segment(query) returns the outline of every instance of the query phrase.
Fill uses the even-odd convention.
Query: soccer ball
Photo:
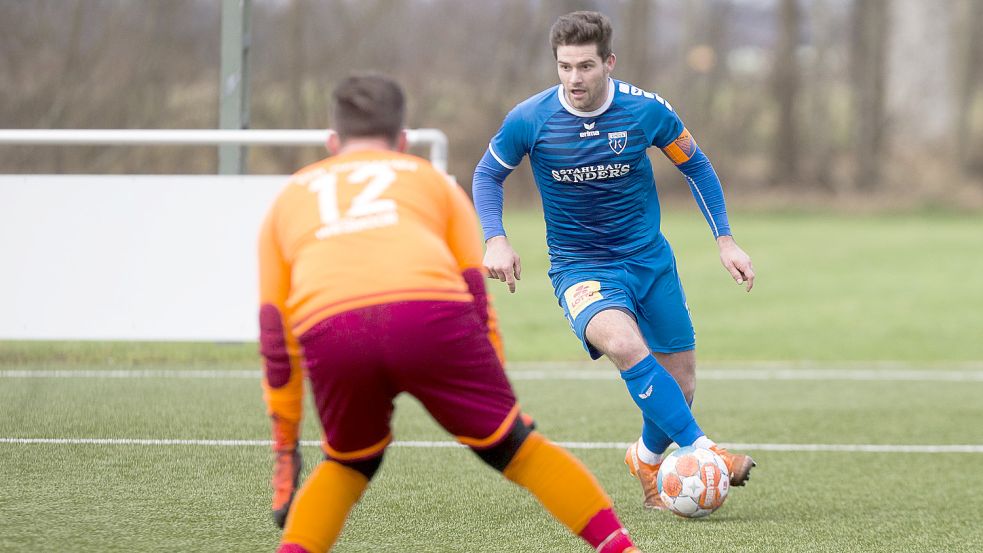
[[[659,470],[657,478],[658,492],[670,511],[685,518],[699,518],[707,516],[720,507],[727,498],[730,482],[728,470],[724,461],[719,455],[708,449],[688,446],[675,451],[664,459]]]

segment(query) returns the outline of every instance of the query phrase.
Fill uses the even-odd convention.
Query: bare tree
[[[656,0],[631,0],[624,6],[625,18],[625,26],[624,39],[616,47],[624,50],[626,55],[623,59],[627,64],[629,78],[641,86],[649,87],[655,80],[651,74],[652,69],[651,42],[652,33],[651,26],[652,17],[656,10]]]
[[[715,100],[723,90],[727,70],[723,57],[726,47],[728,24],[731,16],[732,4],[730,0],[699,0],[692,2],[687,2],[685,6],[683,48],[686,64],[682,66],[683,74],[678,78],[682,84],[681,88],[690,96],[685,105],[687,119],[695,128],[702,129],[708,128],[713,117]]]
[[[290,128],[303,128],[312,124],[309,117],[308,106],[308,99],[305,93],[307,81],[307,56],[309,47],[306,40],[310,12],[307,0],[292,0],[289,8],[287,28],[290,30],[285,38],[288,45],[288,57],[285,61],[286,69],[289,73],[287,81],[289,85],[287,92],[289,99],[283,123]],[[299,167],[302,162],[301,151],[297,148],[290,148],[283,161],[291,167]]]
[[[778,19],[779,25],[779,35],[774,62],[772,80],[772,91],[778,107],[778,124],[774,139],[772,166],[772,183],[797,182],[799,175],[799,136],[796,115],[796,107],[799,94],[800,79],[797,52],[799,43],[800,12],[797,0],[781,0]]]
[[[853,149],[856,163],[855,186],[859,189],[869,189],[877,186],[880,182],[885,133],[885,102],[887,43],[889,27],[889,0],[855,0],[853,7],[853,28],[851,64],[851,79],[853,83],[853,112],[854,130]]]
[[[958,90],[957,129],[959,161],[964,172],[972,172],[976,163],[981,164],[974,169],[983,173],[983,159],[978,154],[978,146],[974,148],[974,140],[972,123],[973,105],[980,89],[980,83],[983,78],[983,0],[966,0],[961,7],[964,11],[965,18],[960,30],[962,41],[961,54],[958,63],[959,81]],[[978,156],[974,159],[974,151]]]
[[[830,65],[835,41],[833,20],[828,0],[814,0],[810,10],[810,32],[813,55],[806,87],[809,95],[809,132],[803,136],[803,146],[809,154],[805,157],[811,162],[810,178],[819,186],[825,189],[832,189],[832,168],[834,156],[833,139],[835,131],[830,97],[834,88],[831,81],[836,77]]]

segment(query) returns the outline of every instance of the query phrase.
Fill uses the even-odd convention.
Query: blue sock
[[[673,443],[673,439],[668,436],[653,420],[643,414],[643,423],[641,433],[642,440],[646,448],[655,453],[662,454]],[[692,402],[687,402],[691,409],[692,407]]]
[[[669,438],[682,447],[690,445],[698,438],[704,434],[696,422],[681,390],[675,380],[658,362],[653,355],[649,355],[630,369],[621,373],[632,398],[642,411],[644,418],[653,423]],[[645,437],[645,426],[643,423],[643,441],[652,452],[660,451],[657,433],[651,432],[652,446]]]
[[[664,432],[659,427],[655,422],[648,417],[643,415],[643,421],[641,435],[642,440],[646,448],[654,453],[661,454],[672,444],[673,440]]]

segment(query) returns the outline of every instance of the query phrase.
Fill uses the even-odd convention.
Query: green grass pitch
[[[734,489],[724,508],[707,519],[693,522],[642,510],[639,484],[627,476],[621,448],[573,449],[607,488],[623,521],[644,551],[853,552],[882,551],[974,552],[983,550],[983,451],[983,343],[980,339],[983,257],[976,255],[983,226],[978,218],[934,215],[856,217],[791,214],[744,214],[733,217],[739,242],[753,255],[760,278],[753,293],[744,295],[721,269],[704,224],[695,212],[668,215],[664,225],[674,245],[698,331],[702,372],[694,409],[704,429],[719,442],[747,444],[972,445],[965,453],[923,453],[747,449],[759,463],[747,488]],[[0,343],[0,533],[0,551],[273,551],[279,536],[269,517],[271,455],[266,445],[126,445],[12,442],[18,438],[242,440],[268,440],[254,344]],[[393,447],[337,545],[339,552],[399,551],[494,552],[590,550],[542,512],[534,500],[459,447]],[[541,225],[534,214],[516,214],[507,222],[526,267],[517,295],[507,295],[493,281],[519,399],[552,440],[582,444],[629,442],[638,436],[638,413],[606,361],[586,365],[545,280]],[[450,441],[413,399],[400,398],[394,427],[398,441]],[[756,371],[772,369],[802,375],[828,370],[829,379],[752,378]],[[583,380],[561,375],[561,371],[608,372],[612,378]],[[317,423],[308,415],[303,438],[318,440]],[[304,447],[307,471],[319,460],[317,447]],[[210,370],[209,378],[179,378],[183,371]],[[38,371],[86,371],[81,378],[58,372],[38,377]],[[545,374],[542,379],[522,378],[534,369]],[[113,377],[99,377],[99,371],[124,371]]]

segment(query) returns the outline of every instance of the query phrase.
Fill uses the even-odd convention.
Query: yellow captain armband
[[[680,134],[674,141],[662,148],[663,153],[677,166],[682,164],[689,160],[695,153],[697,149],[697,145],[687,129],[685,127]]]

